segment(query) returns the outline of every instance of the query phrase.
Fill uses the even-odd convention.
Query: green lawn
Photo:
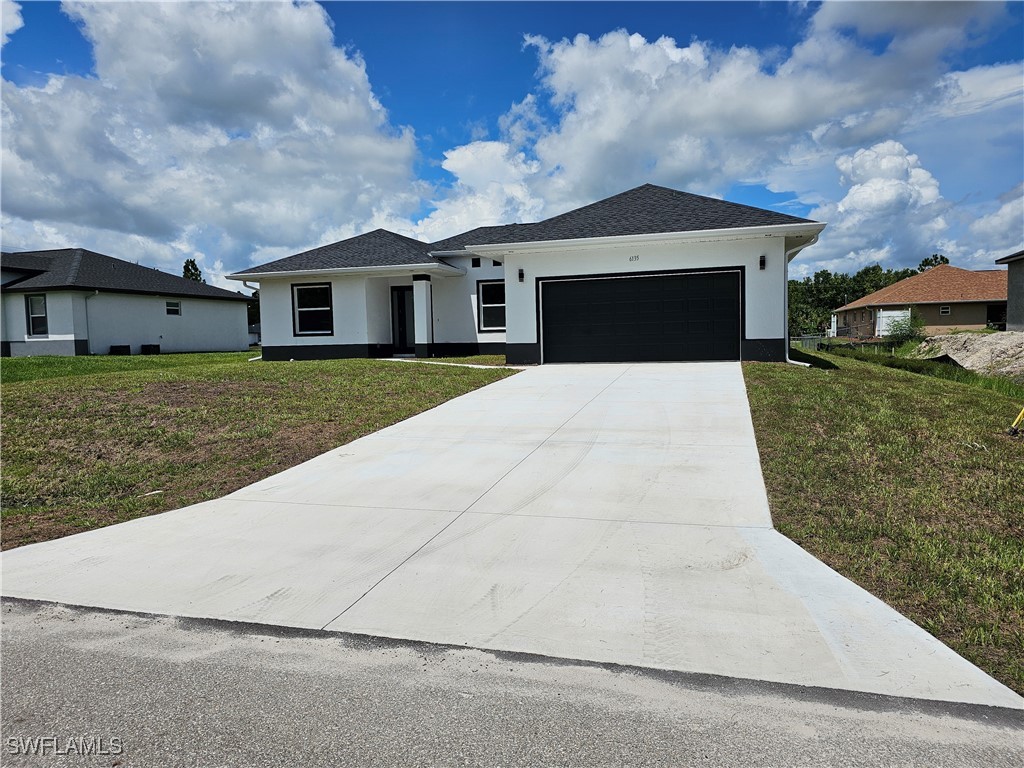
[[[73,377],[105,373],[175,369],[173,368],[220,365],[230,363],[244,363],[260,352],[242,352],[156,355],[55,357],[49,356],[18,358],[4,358],[0,364],[0,383],[4,384],[25,381],[44,379]]]
[[[834,355],[810,356],[837,367],[830,370],[748,362],[744,371],[774,522],[782,533],[901,612],[1010,687],[1024,694],[1024,441],[1004,433],[1024,403],[1003,394]]]
[[[509,370],[397,364],[382,361],[248,362],[249,353],[122,357],[5,359],[0,366],[5,382],[2,389],[2,543],[5,548],[41,541],[215,498],[510,374]]]

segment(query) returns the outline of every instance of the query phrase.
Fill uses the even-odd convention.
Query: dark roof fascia
[[[221,296],[191,294],[178,292],[139,290],[108,288],[96,288],[79,285],[66,285],[22,288],[11,287],[11,283],[0,287],[3,292],[34,294],[38,294],[65,291],[84,293],[119,294],[132,295],[159,296],[204,300],[223,301],[249,301],[250,297],[241,294]]]
[[[545,250],[551,248],[573,247],[579,244],[598,245],[602,244],[658,242],[673,239],[690,240],[728,239],[737,237],[780,236],[800,232],[811,232],[820,233],[828,224],[809,220],[804,222],[785,223],[744,227],[723,228],[658,232],[544,240],[532,240],[516,242],[474,243],[467,243],[465,253],[474,253],[473,249],[481,249],[482,254],[486,255],[498,249],[519,250]],[[453,256],[455,252],[440,252]]]
[[[874,303],[866,304],[855,307],[844,306],[833,310],[833,313],[866,309],[894,307],[904,307],[926,305],[974,304],[993,304],[1006,303],[1008,299],[1002,298],[994,299],[954,299],[931,301],[896,302]]]
[[[1024,260],[1024,250],[1022,250],[1017,252],[1001,258],[994,261],[997,264],[1007,264],[1021,260]]]

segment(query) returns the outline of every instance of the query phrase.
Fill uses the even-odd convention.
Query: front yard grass
[[[822,354],[807,357],[836,366],[832,370],[747,362],[744,372],[774,523],[779,531],[899,611],[1008,686],[1024,694],[1024,440],[1005,433],[1023,403],[1014,398],[956,382],[932,378],[838,356]]]
[[[8,548],[62,536],[215,498],[513,373],[508,370],[396,364],[382,361],[248,362],[249,353],[111,358],[53,358],[5,359],[0,368],[5,383],[2,390],[2,546]]]

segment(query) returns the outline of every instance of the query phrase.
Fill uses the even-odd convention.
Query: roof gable
[[[245,296],[233,292],[84,249],[77,248],[2,254],[2,266],[7,267],[9,263],[14,269],[38,272],[34,275],[4,286],[5,292],[25,292],[55,290],[94,290],[214,299],[247,300]]]
[[[249,274],[337,269],[359,267],[400,266],[422,265],[436,261],[429,254],[430,249],[428,244],[382,229],[378,229],[348,239],[316,248],[242,271],[237,274]]]
[[[904,279],[841,307],[837,311],[868,307],[948,302],[1007,301],[1007,271],[1001,270],[971,271],[943,263],[924,272]]]

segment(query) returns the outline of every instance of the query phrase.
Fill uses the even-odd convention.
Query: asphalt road
[[[2,611],[2,764],[6,766],[497,766],[1020,766],[1024,757],[1024,724],[1020,713],[1007,710],[611,666],[318,632],[108,612],[7,600]],[[47,755],[23,754],[39,736]],[[73,752],[84,745],[110,752],[83,757]]]

